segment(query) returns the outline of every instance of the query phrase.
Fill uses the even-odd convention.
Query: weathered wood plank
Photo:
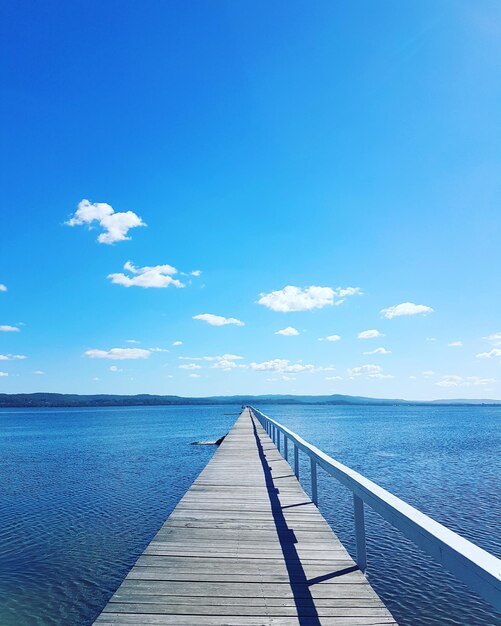
[[[214,626],[234,625],[245,626],[320,626],[370,626],[396,624],[392,617],[324,519],[299,484],[291,469],[260,425],[246,408],[242,413],[220,447],[134,566],[94,624],[101,626],[139,625]]]

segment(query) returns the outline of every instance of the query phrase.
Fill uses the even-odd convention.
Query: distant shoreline
[[[385,399],[343,395],[339,394],[324,396],[265,395],[257,396],[247,395],[229,396],[197,397],[166,396],[145,394],[133,395],[121,395],[109,394],[89,395],[46,393],[26,394],[0,394],[0,408],[69,408],[76,407],[179,406],[228,405],[241,404],[292,405],[353,406],[495,406],[501,406],[501,400],[487,399],[457,399],[422,401],[415,401],[399,399]]]

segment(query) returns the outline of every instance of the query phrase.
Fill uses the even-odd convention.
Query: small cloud
[[[138,215],[131,211],[123,212],[115,212],[113,208],[107,203],[90,203],[88,200],[84,199],[79,202],[77,210],[74,214],[65,224],[69,226],[84,225],[90,226],[96,222],[104,231],[98,236],[97,241],[104,244],[110,244],[120,241],[131,240],[127,235],[130,228],[147,226]]]
[[[412,375],[408,377],[410,380],[416,380],[417,378],[416,376]]]
[[[423,371],[422,374],[425,377],[430,377],[435,375],[435,372],[431,370],[425,370],[427,371]]]
[[[90,349],[83,354],[89,358],[94,358],[116,360],[139,359],[145,359],[150,357],[152,351],[139,348],[113,348],[109,350]]]
[[[202,274],[201,270],[195,270],[191,272],[190,271],[190,275],[195,276],[193,277],[198,277]]]
[[[339,376],[328,376],[330,377],[325,377],[325,380],[343,380],[343,377]]]
[[[501,357],[501,348],[494,348],[490,350],[491,351],[478,353],[476,356],[478,358],[485,358],[487,359]]]
[[[197,364],[193,363],[189,363],[191,364],[184,364],[177,366],[180,368],[178,369],[190,370],[201,369],[201,366]]]
[[[179,346],[183,345],[183,342],[181,341],[174,341],[172,344],[172,346]]]
[[[283,359],[274,359],[259,363],[254,362],[250,363],[249,368],[255,371],[271,371],[287,373],[292,373],[311,372],[316,370],[315,366],[311,364],[304,364],[300,361],[292,364],[289,360]]]
[[[180,356],[177,358],[181,360],[198,361],[207,361],[212,362],[210,361],[230,360],[228,361],[242,360],[244,357],[237,355],[227,353],[227,354],[212,356],[193,357],[189,356]]]
[[[501,346],[501,332],[497,332],[482,338],[493,343],[494,346]]]
[[[37,370],[33,372],[33,374],[38,375],[44,375],[45,373],[45,372],[41,370]]]
[[[354,368],[348,369],[348,373],[350,377],[366,376],[372,379],[384,379],[393,378],[393,376],[388,374],[384,374],[381,366],[372,364],[367,364]]]
[[[391,354],[391,351],[383,347],[380,347],[370,351],[365,352],[362,354],[367,355],[372,355],[379,354],[384,355]]]
[[[6,377],[10,375],[6,372],[0,371],[0,377]]]
[[[277,335],[288,336],[296,336],[300,334],[298,330],[293,327],[289,326],[285,328],[278,331],[274,333]]]
[[[426,314],[434,312],[434,309],[428,306],[420,304],[416,304],[409,302],[405,302],[400,304],[381,310],[381,314],[386,318],[389,319],[400,316],[411,316],[421,314]]]
[[[362,331],[358,333],[357,337],[360,339],[370,339],[374,338],[383,337],[384,335],[377,330],[375,329],[370,329],[368,330]]]
[[[436,338],[434,337],[426,337],[426,341],[431,342],[437,341],[436,340]]]
[[[127,343],[134,344],[140,344],[140,341],[132,339],[128,339],[127,341],[126,339]]]
[[[482,378],[475,376],[465,377],[454,375],[450,375],[446,376],[443,376],[441,380],[435,383],[438,386],[446,388],[450,387],[477,386],[485,386],[497,382],[496,379],[488,378]]]
[[[461,341],[454,341],[449,343],[448,342],[448,347],[461,347],[463,346],[463,342]]]
[[[102,379],[98,377],[93,377],[93,381],[99,381]]]
[[[0,283],[0,292],[6,292],[8,290],[5,284]]]
[[[12,354],[0,354],[0,361],[15,360],[23,360],[27,358],[28,357],[24,355]]]
[[[244,326],[245,324],[241,320],[231,317],[227,318],[222,316],[206,313],[203,314],[195,315],[192,319],[204,321],[213,326],[218,326],[231,325]]]
[[[335,334],[324,337],[322,337],[318,338],[318,341],[322,341],[335,342],[341,340],[341,336]]]
[[[329,287],[311,286],[303,288],[288,285],[281,290],[274,291],[269,293],[261,293],[258,302],[269,309],[278,312],[288,312],[305,311],[330,305],[342,304],[346,297],[362,293],[360,288],[351,287],[334,289]]]
[[[20,332],[20,328],[16,327],[17,326],[5,325],[0,325],[0,332]]]
[[[121,372],[124,370],[115,365],[113,365],[108,369],[112,372]]]
[[[235,369],[239,367],[243,367],[242,365],[238,365],[235,361],[230,359],[225,359],[224,357],[214,362],[211,366],[211,368],[222,369],[225,371],[229,371],[233,369]]]
[[[201,376],[200,375],[195,373],[191,373],[190,375],[189,373],[189,377],[194,378],[201,378]]]
[[[128,288],[134,286],[145,288],[166,288],[171,285],[177,288],[183,288],[185,285],[177,279],[171,277],[179,272],[178,270],[169,264],[139,267],[134,266],[132,262],[128,261],[124,264],[124,270],[130,274],[120,273],[114,273],[107,275],[113,284],[117,284]]]
[[[149,351],[153,353],[166,353],[171,352],[167,349],[162,348],[158,347],[152,347],[154,348],[149,348]]]

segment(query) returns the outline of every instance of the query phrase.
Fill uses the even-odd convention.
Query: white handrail
[[[452,573],[494,606],[497,610],[501,610],[501,560],[426,515],[357,472],[337,461],[306,441],[289,429],[253,407],[248,407],[280,449],[280,434],[282,432],[284,441],[291,440],[294,444],[294,473],[299,477],[298,451],[302,450],[310,458],[311,466],[316,468],[311,472],[313,500],[317,504],[316,464],[352,491],[354,500],[355,528],[357,551],[357,564],[361,570],[365,572],[366,563],[365,532],[363,507],[365,503]],[[288,450],[288,446],[284,446],[284,450]]]

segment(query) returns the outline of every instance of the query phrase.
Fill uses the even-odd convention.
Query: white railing
[[[310,458],[312,501],[318,506],[317,465],[351,490],[353,495],[356,545],[356,562],[361,571],[365,571],[367,563],[364,514],[364,504],[370,507],[417,545],[496,608],[501,611],[501,560],[426,515],[355,471],[335,460],[304,440],[298,435],[253,407],[249,407],[280,451],[282,447],[284,459],[288,460],[289,442],[294,445],[294,473],[299,479],[299,450],[303,452]]]

